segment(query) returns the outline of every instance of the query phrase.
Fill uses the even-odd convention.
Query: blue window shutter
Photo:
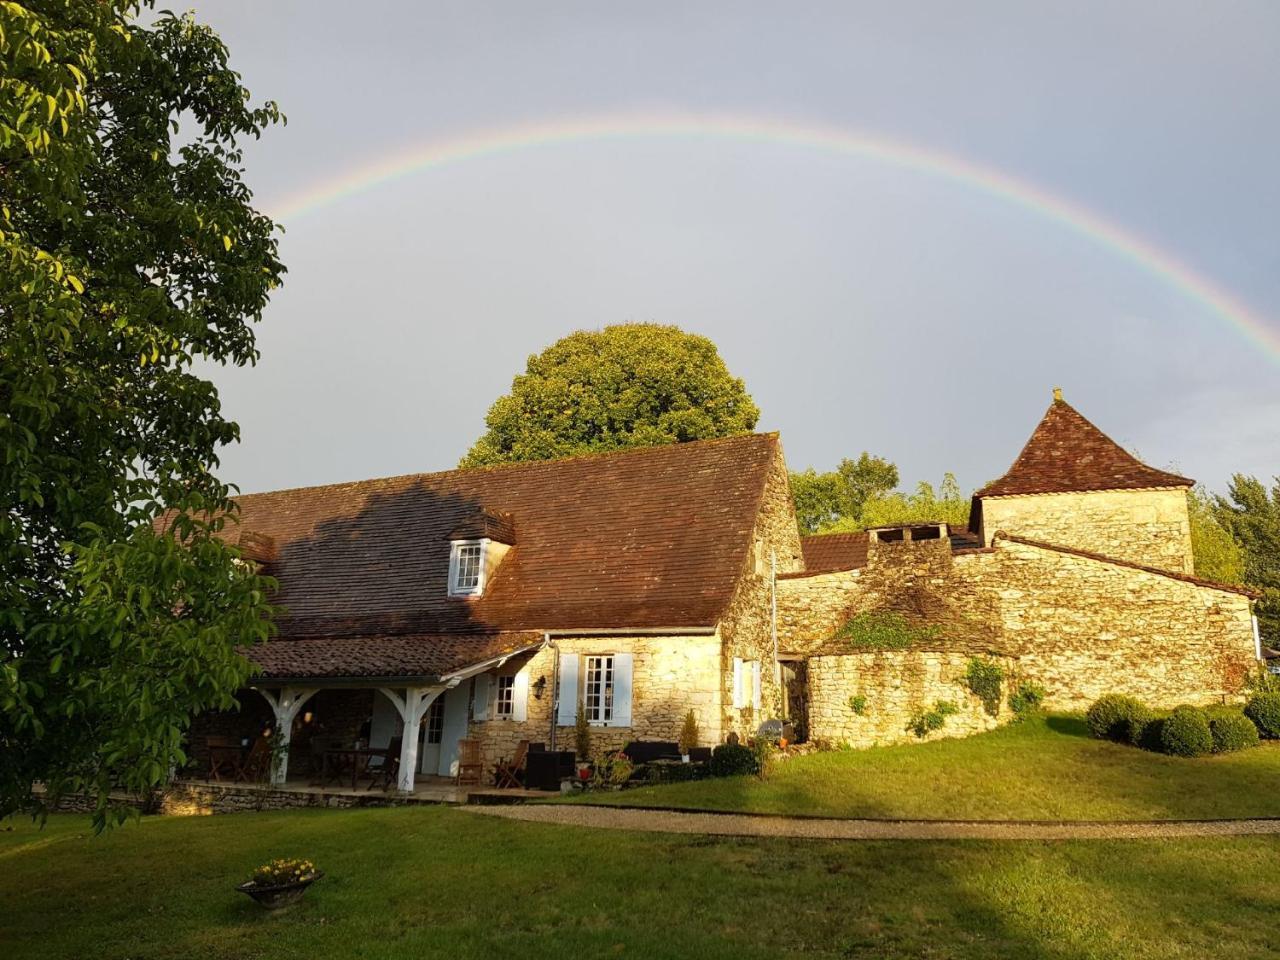
[[[571,726],[575,723],[578,700],[578,687],[579,657],[575,654],[561,654],[559,661],[558,679],[559,687],[559,698],[557,710],[557,724],[561,726]]]
[[[616,653],[613,657],[613,682],[612,715],[609,726],[630,726],[632,721],[633,654],[629,653]]]

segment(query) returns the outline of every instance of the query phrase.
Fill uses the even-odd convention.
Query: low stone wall
[[[206,815],[242,812],[310,808],[339,808],[396,806],[423,802],[414,798],[379,792],[361,794],[274,790],[269,787],[243,784],[210,784],[179,781],[171,785],[160,798],[157,812],[163,815],[178,816]]]
[[[915,714],[931,710],[940,701],[951,702],[960,710],[947,718],[942,728],[922,738],[930,740],[966,736],[991,730],[1010,719],[1005,696],[995,717],[987,713],[981,701],[968,688],[964,678],[971,655],[967,653],[905,650],[816,656],[809,660],[809,740],[826,741],[835,746],[846,744],[858,748],[922,740],[907,727]],[[1015,663],[1007,657],[990,657],[1005,669],[1004,691],[1006,695]],[[866,698],[865,711],[859,716],[849,701],[858,694]]]

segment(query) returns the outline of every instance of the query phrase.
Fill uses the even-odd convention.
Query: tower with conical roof
[[[987,546],[999,532],[1184,573],[1193,573],[1187,494],[1193,480],[1148,466],[1127,452],[1064,400],[1061,389],[1055,389],[1052,403],[1007,473],[975,493],[970,525]]]

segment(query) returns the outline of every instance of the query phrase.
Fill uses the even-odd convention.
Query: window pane
[[[498,679],[496,713],[497,718],[510,718],[513,714],[514,690],[515,676],[500,676]]]

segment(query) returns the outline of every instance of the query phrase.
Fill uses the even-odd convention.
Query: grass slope
[[[83,816],[57,815],[43,832],[23,821],[0,825],[0,954],[10,960],[41,958],[254,960],[616,956],[652,958],[1005,958],[1054,960],[1218,958],[1224,960],[1275,956],[1280,949],[1280,888],[1273,882],[1280,845],[1269,839],[1053,843],[854,843],[724,840],[587,830],[492,820],[452,809],[422,808],[319,811],[145,820],[94,839]],[[231,890],[255,865],[275,856],[309,856],[328,873],[296,908],[272,916]]]
[[[1280,743],[1266,743],[1260,748],[1222,756],[1194,759],[1175,758],[1089,738],[1083,720],[1068,715],[1034,719],[971,738],[811,755],[784,761],[766,784],[754,778],[729,778],[585,795],[577,799],[595,803],[668,806],[754,812],[817,814],[844,817],[996,819],[1182,819],[1280,816]]]

